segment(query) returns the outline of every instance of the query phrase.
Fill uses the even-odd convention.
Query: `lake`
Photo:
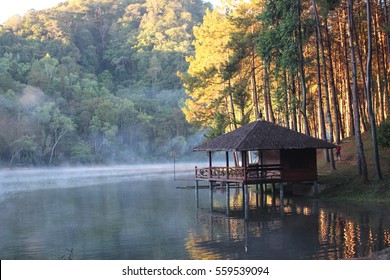
[[[272,260],[299,259],[345,259],[362,257],[390,246],[390,226],[389,207],[325,202],[308,198],[285,195],[282,200],[269,194],[262,197],[250,187],[249,208],[245,211],[242,188],[231,188],[228,197],[224,189],[216,189],[213,193],[213,203],[211,207],[209,190],[201,188],[196,196],[194,182],[174,181],[172,165],[137,166],[49,169],[17,169],[0,171],[0,259],[86,259],[90,260],[123,259],[137,260],[142,259],[267,259]],[[188,178],[192,173],[192,165],[181,165],[176,172],[177,178]]]

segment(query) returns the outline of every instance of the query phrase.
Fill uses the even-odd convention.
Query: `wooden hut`
[[[258,120],[241,127],[236,130],[199,145],[192,149],[196,152],[204,151],[208,153],[209,162],[207,167],[195,167],[195,174],[196,180],[203,180],[211,182],[217,181],[224,182],[233,182],[245,184],[271,183],[294,182],[315,182],[317,179],[317,166],[316,149],[332,149],[337,147],[330,143],[289,129],[270,122]],[[214,166],[212,155],[216,151],[225,152],[224,166]]]

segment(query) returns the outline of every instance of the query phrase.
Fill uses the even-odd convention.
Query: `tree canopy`
[[[314,0],[278,1],[258,0],[226,0],[221,7],[207,13],[202,24],[195,29],[195,54],[188,57],[189,69],[181,77],[189,97],[183,110],[187,121],[211,128],[209,136],[214,137],[261,117],[266,120],[280,124],[295,130],[337,143],[343,139],[354,135],[356,139],[359,171],[364,181],[367,180],[367,167],[365,162],[364,149],[360,134],[371,129],[376,159],[378,156],[375,128],[388,118],[390,108],[389,79],[390,46],[389,27],[389,1],[336,0],[332,1]],[[376,160],[377,177],[381,178],[379,160]],[[332,153],[326,159],[332,162]]]
[[[179,0],[171,1],[149,0],[87,0],[70,0],[50,9],[36,11],[31,9],[26,15],[13,17],[0,26],[0,162],[4,164],[38,164],[131,162],[139,162],[156,159],[168,160],[172,149],[182,155],[188,151],[189,141],[198,130],[187,124],[181,107],[186,97],[177,72],[187,70],[188,64],[184,58],[193,54],[193,27],[201,24],[205,11],[212,6],[199,0]]]

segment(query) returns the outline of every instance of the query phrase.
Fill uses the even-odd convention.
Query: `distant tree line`
[[[185,58],[194,54],[193,39],[193,27],[201,24],[206,8],[211,8],[210,4],[205,4],[200,0],[70,0],[51,9],[39,11],[31,10],[23,16],[14,16],[0,26],[0,165],[50,165],[68,163],[108,163],[112,162],[131,163],[155,160],[168,160],[173,151],[177,156],[185,156],[197,135],[196,127],[187,123],[181,110],[186,97],[177,71],[185,72],[189,66]]]

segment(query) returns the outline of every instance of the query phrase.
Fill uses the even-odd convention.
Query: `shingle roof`
[[[309,148],[322,149],[335,148],[336,146],[323,140],[306,135],[267,121],[256,121],[238,128],[238,129],[215,138],[209,141],[199,145],[193,148],[193,151],[241,151],[264,150],[299,149],[304,149]]]

